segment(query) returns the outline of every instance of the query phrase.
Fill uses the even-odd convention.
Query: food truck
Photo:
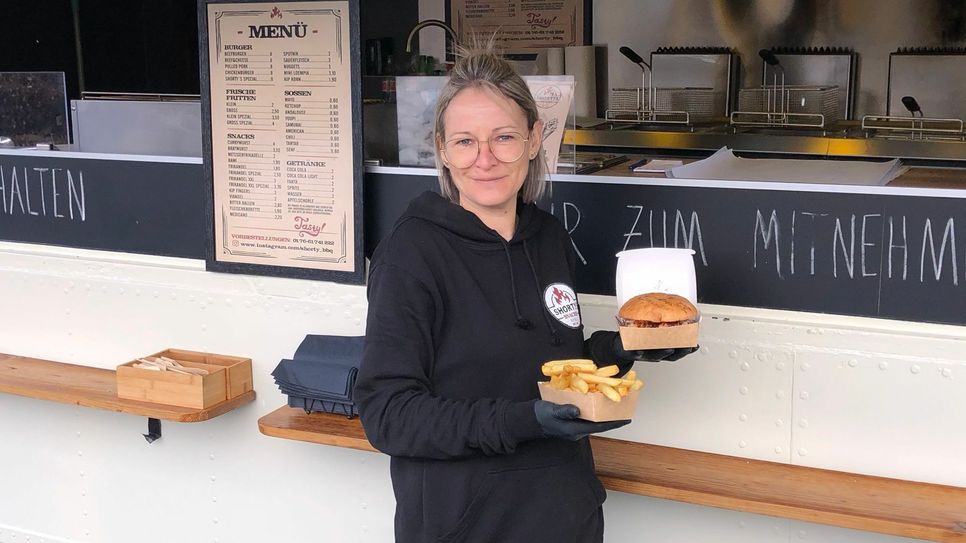
[[[599,477],[607,489],[605,541],[844,542],[966,541],[966,134],[966,13],[960,3],[941,0],[777,0],[423,1],[315,0],[276,2],[194,0],[158,7],[149,2],[117,2],[109,10],[74,2],[49,10],[24,1],[7,29],[29,46],[24,56],[7,47],[0,86],[0,337],[0,542],[392,541],[394,504],[387,456],[373,449],[353,412],[309,413],[281,392],[272,372],[309,336],[364,336],[367,316],[366,261],[411,199],[438,186],[428,118],[458,42],[501,28],[499,44],[527,79],[558,82],[537,104],[568,98],[557,122],[550,195],[542,205],[568,229],[577,258],[577,292],[585,334],[616,329],[618,252],[649,248],[689,250],[700,317],[699,350],[676,362],[635,364],[642,383],[631,425],[591,438]]]

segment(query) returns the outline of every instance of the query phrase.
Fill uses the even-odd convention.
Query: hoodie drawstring
[[[504,249],[507,260],[509,270],[511,291],[516,319],[516,326],[522,329],[527,330],[531,329],[533,326],[531,321],[523,316],[519,308],[512,261],[508,242],[500,240]]]
[[[540,292],[540,283],[525,239],[522,242],[525,256],[533,277],[534,283],[537,287],[537,293],[540,306],[542,307],[544,303],[543,297]],[[550,317],[547,311],[541,311],[552,337],[551,343],[555,346],[559,346],[562,342],[559,337],[557,330]]]

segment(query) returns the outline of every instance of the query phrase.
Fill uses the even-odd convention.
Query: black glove
[[[542,400],[538,400],[534,405],[534,411],[537,419],[546,437],[557,437],[574,441],[579,440],[589,435],[614,429],[628,424],[631,420],[624,420],[601,422],[593,422],[578,419],[580,412],[577,406],[570,404],[558,404]]]
[[[614,355],[621,360],[626,360],[655,362],[666,361],[675,361],[698,350],[699,346],[683,348],[675,348],[625,351],[619,334],[614,333],[613,347]]]

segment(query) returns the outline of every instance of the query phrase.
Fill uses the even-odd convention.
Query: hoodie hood
[[[521,201],[517,200],[517,225],[513,238],[507,242],[495,231],[487,226],[473,213],[451,202],[435,192],[425,192],[412,201],[409,207],[403,214],[402,219],[417,218],[431,222],[466,240],[485,243],[516,244],[533,237],[540,229],[541,225],[535,204],[525,204]]]

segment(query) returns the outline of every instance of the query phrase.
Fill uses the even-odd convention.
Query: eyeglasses
[[[526,143],[530,140],[518,132],[505,132],[496,135],[486,140],[491,154],[499,161],[505,163],[511,163],[520,159],[526,151]],[[480,151],[480,140],[470,137],[458,137],[444,142],[443,154],[451,166],[458,168],[468,168],[476,162]]]

